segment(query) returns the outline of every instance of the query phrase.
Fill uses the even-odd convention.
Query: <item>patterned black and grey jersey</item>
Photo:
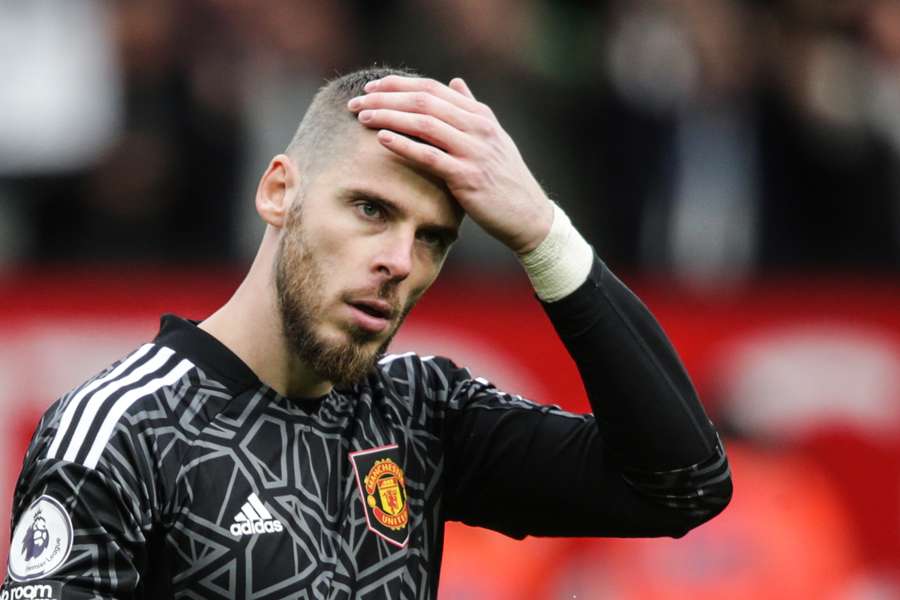
[[[520,537],[528,535],[679,536],[721,511],[731,495],[731,482],[725,454],[671,345],[648,310],[597,260],[588,281],[569,297],[543,306],[579,368],[595,414],[578,416],[503,392],[443,357],[386,356],[363,382],[316,399],[285,398],[261,382],[235,354],[192,323],[173,316],[164,316],[159,336],[57,401],[42,418],[24,461],[13,504],[13,532],[8,571],[0,598],[93,598],[416,599],[436,597],[445,520],[457,520]]]

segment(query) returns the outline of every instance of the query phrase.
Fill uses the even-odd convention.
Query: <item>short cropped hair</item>
[[[343,75],[326,83],[317,93],[307,110],[286,150],[287,154],[296,161],[301,173],[301,179],[306,179],[324,168],[347,147],[348,143],[354,139],[352,126],[357,123],[356,116],[346,106],[351,98],[365,94],[364,87],[368,82],[380,79],[389,75],[418,76],[414,71],[388,67],[370,67]]]

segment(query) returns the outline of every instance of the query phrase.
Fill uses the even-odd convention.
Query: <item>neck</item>
[[[286,397],[310,398],[323,396],[331,390],[332,383],[318,376],[290,350],[283,333],[281,316],[276,295],[274,264],[275,252],[271,232],[267,231],[265,238],[247,276],[227,303],[198,326],[217,339],[248,365],[260,380]]]

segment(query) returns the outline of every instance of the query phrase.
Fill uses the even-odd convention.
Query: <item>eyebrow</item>
[[[350,200],[372,202],[382,206],[392,213],[397,214],[403,214],[405,211],[397,203],[374,192],[362,189],[354,188],[343,191],[343,195]],[[458,238],[459,232],[457,227],[452,227],[434,223],[426,223],[421,229],[430,233],[434,233],[440,235],[448,246],[455,242]]]

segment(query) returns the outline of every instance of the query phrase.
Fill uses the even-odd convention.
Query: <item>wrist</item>
[[[588,278],[594,259],[593,250],[571,223],[570,219],[560,207],[553,202],[553,219],[546,237],[534,249],[518,254],[519,259],[525,269],[538,297],[544,302],[554,302],[574,292]]]
[[[555,210],[555,204],[543,195],[543,201],[536,204],[541,207],[534,215],[528,218],[529,230],[524,242],[521,242],[517,247],[511,246],[511,249],[519,256],[526,255],[538,247],[548,236],[554,220]]]

